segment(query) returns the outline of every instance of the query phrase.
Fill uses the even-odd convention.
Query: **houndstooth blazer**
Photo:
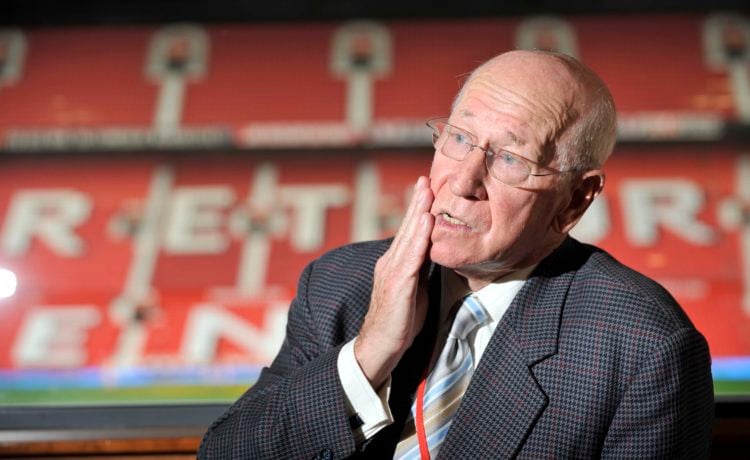
[[[672,297],[656,283],[618,263],[604,251],[568,238],[557,250],[538,265],[501,320],[475,372],[438,457],[445,459],[564,458],[707,458],[713,414],[713,393],[708,345]],[[392,374],[392,389],[389,402],[396,421],[363,444],[356,444],[337,372],[337,356],[342,345],[357,335],[369,304],[375,262],[389,246],[390,240],[349,245],[330,252],[305,267],[289,313],[286,338],[279,354],[254,385],[210,427],[199,449],[199,459],[228,459],[391,458],[432,345],[436,315],[429,314],[424,329]],[[430,274],[430,313],[439,310],[439,269]]]

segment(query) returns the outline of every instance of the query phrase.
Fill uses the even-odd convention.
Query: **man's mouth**
[[[452,216],[448,213],[444,212],[439,214],[440,215],[442,219],[451,224],[455,225],[459,225],[467,227],[469,227],[469,225],[461,220]]]

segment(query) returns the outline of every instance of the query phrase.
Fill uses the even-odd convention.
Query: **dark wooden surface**
[[[201,434],[193,434],[181,435],[177,433],[167,434],[159,431],[139,434],[130,431],[126,438],[119,432],[88,434],[74,429],[54,432],[39,432],[33,436],[25,435],[16,440],[7,439],[0,442],[0,457],[34,458],[54,456],[54,458],[100,458],[181,459],[194,458],[201,439]]]
[[[162,427],[157,428],[83,429],[43,430],[0,430],[0,458],[44,458],[67,459],[76,458],[97,459],[181,459],[194,458],[204,430],[198,427]],[[713,431],[712,459],[722,459],[750,458],[750,415],[735,411],[730,413],[718,414]]]

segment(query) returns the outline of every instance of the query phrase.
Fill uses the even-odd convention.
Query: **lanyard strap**
[[[423,416],[424,407],[424,396],[427,378],[426,374],[420,384],[417,391],[416,402],[415,427],[418,441],[421,460],[431,460],[428,443],[427,444],[426,433]]]

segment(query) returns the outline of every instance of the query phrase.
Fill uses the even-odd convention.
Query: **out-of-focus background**
[[[618,259],[658,280],[671,291],[710,343],[716,392],[720,397],[750,396],[750,17],[743,1],[697,2],[524,2],[523,6],[478,0],[466,2],[223,1],[201,2],[62,2],[5,0],[0,11],[0,406],[232,401],[253,382],[262,366],[269,363],[283,339],[286,313],[303,266],[333,246],[391,235],[397,227],[415,177],[428,172],[432,151],[425,119],[448,114],[451,100],[469,71],[497,53],[515,48],[559,50],[582,59],[609,84],[619,109],[619,143],[607,168],[608,185],[573,234],[608,250]]]

